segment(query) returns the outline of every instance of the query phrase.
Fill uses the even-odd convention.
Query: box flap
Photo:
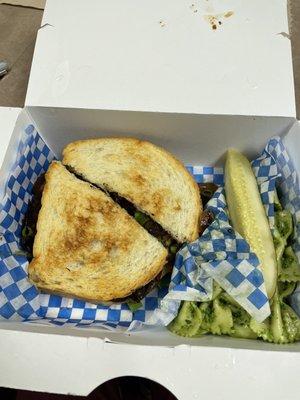
[[[290,40],[281,32],[288,32],[286,0],[280,0],[271,2],[230,0],[225,3],[221,0],[211,1],[205,0],[194,2],[183,0],[154,0],[150,2],[146,0],[91,0],[87,3],[80,0],[48,0],[41,29],[38,34],[26,103],[30,105],[127,110],[133,110],[210,114],[225,114],[287,116],[295,116],[294,91]]]

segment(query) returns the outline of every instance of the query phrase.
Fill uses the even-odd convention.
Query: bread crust
[[[71,167],[85,179],[112,192],[117,193],[131,202],[139,209],[149,215],[176,239],[181,243],[193,241],[198,237],[199,221],[202,211],[202,204],[198,186],[183,164],[167,151],[149,142],[127,137],[101,138],[77,141],[67,145],[63,152],[63,163]]]
[[[128,296],[137,289],[147,284],[161,271],[167,260],[167,250],[153,237],[147,232],[131,217],[105,193],[89,184],[78,179],[59,162],[52,162],[46,174],[46,182],[42,198],[42,204],[37,223],[37,232],[34,243],[33,252],[33,259],[29,265],[28,271],[30,280],[40,289],[95,302],[109,301]]]

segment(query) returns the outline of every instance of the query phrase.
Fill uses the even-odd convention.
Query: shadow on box
[[[81,396],[63,395],[35,392],[10,389],[0,388],[0,398],[7,400],[78,400],[82,399],[95,400],[171,400],[178,400],[170,391],[161,385],[149,379],[132,376],[126,376],[124,377],[115,378],[102,384],[94,390],[87,396]]]

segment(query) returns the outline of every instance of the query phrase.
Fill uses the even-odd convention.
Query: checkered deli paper
[[[29,281],[27,277],[28,261],[20,251],[20,242],[23,218],[31,198],[32,187],[38,176],[47,170],[54,155],[31,124],[25,131],[19,146],[15,164],[7,181],[5,195],[0,206],[0,318],[5,319],[61,325],[70,324],[77,326],[103,326],[107,328],[136,328],[141,325],[166,325],[175,317],[182,299],[199,300],[210,300],[212,293],[213,278],[227,291],[253,316],[260,321],[267,317],[270,312],[262,275],[258,267],[258,261],[246,242],[229,225],[224,194],[222,188],[224,171],[220,168],[192,166],[187,168],[198,182],[213,182],[221,186],[207,206],[214,212],[216,218],[213,223],[204,233],[202,237],[193,243],[183,246],[177,255],[169,287],[157,287],[143,299],[141,307],[136,312],[131,312],[126,303],[109,305],[93,304],[80,300],[40,293]],[[275,179],[280,172],[285,179],[282,180],[282,192],[295,218],[299,218],[300,207],[296,200],[296,174],[279,138],[275,138],[270,141],[261,157],[253,162],[253,167],[259,182],[263,201],[272,227],[274,220],[273,202]],[[294,243],[299,247],[300,231]]]

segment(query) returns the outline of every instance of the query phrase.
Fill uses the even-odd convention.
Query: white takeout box
[[[281,135],[300,175],[300,125],[296,122],[290,41],[281,33],[288,32],[286,0],[230,0],[226,1],[144,0],[48,0],[42,25],[38,35],[25,109],[0,109],[0,164],[0,195],[7,174],[14,160],[18,138],[25,126],[32,122],[58,157],[65,144],[76,139],[105,135],[129,135],[149,140],[168,149],[186,163],[208,165],[221,164],[227,147],[235,146],[251,157],[257,155],[271,136]],[[40,323],[16,323],[0,321],[0,385],[39,391],[85,395],[102,383],[114,377],[130,375],[147,377],[167,387],[181,400],[208,397],[212,399],[252,399],[293,400],[299,398],[300,344],[280,346],[257,341],[208,336],[189,340],[171,334],[164,329],[152,328],[129,334],[96,329],[81,329],[47,326]],[[221,23],[213,30],[214,16]]]

